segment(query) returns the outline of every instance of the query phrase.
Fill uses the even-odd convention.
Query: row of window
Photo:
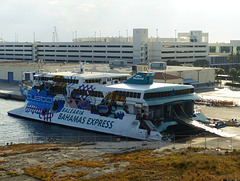
[[[175,95],[180,95],[192,93],[194,92],[194,89],[186,89],[182,90],[177,90],[175,91]]]
[[[86,82],[84,83],[100,83],[101,79],[88,79],[84,81]]]
[[[176,48],[174,47],[179,48],[188,48],[199,47],[206,48],[206,45],[194,45],[196,46],[190,45],[175,45],[177,46],[173,45],[162,45],[163,48]]]
[[[233,50],[233,46],[220,46],[220,53],[231,53]],[[216,46],[209,46],[209,52],[212,53],[216,53],[217,51],[217,50]],[[236,51],[239,51],[240,50],[240,46],[237,46],[236,49]]]
[[[78,84],[79,80],[75,79],[70,79],[62,77],[61,78],[53,77],[35,77],[34,76],[35,80],[48,81],[50,80],[55,82],[70,83]]]
[[[30,49],[23,49],[25,50],[21,49],[0,49],[0,51],[33,51]]]
[[[1,46],[0,44],[0,47],[32,47],[32,45],[6,45],[2,44]]]
[[[144,94],[144,98],[146,99],[153,98],[168,97],[171,95],[171,91],[168,91],[164,92],[160,92],[146,93]],[[183,90],[179,90],[173,91],[174,93],[174,95],[180,95],[192,93],[194,92],[194,89],[185,89]]]
[[[85,53],[85,52],[90,53],[133,53],[133,51],[107,51],[93,50],[94,51],[90,50],[67,50],[69,51],[65,50],[55,50],[57,51],[53,50],[45,50],[45,52],[71,52],[82,53],[80,52]],[[44,50],[38,50],[38,52],[44,52]],[[4,49],[0,49],[0,51],[4,51]],[[17,51],[24,51],[22,50],[14,50]],[[8,51],[14,51],[12,50],[5,50]],[[33,51],[31,50],[24,50],[27,51]]]
[[[193,58],[193,56],[183,56],[181,57],[161,57],[161,59],[165,60],[178,59],[186,59]],[[194,56],[196,58],[206,58],[206,56]]]
[[[126,48],[133,48],[133,46],[131,45],[121,45],[123,46],[119,45],[37,45],[37,47],[99,47],[99,48],[103,47],[103,48],[107,47],[116,48],[114,47],[121,48],[119,47]],[[23,47],[28,47],[28,45],[27,45]],[[5,46],[8,47],[8,45]],[[12,45],[11,47],[13,47]]]
[[[124,97],[136,98],[140,98],[141,94],[141,93],[134,92],[122,91],[115,91],[115,93],[117,96]]]
[[[169,91],[165,91],[167,92],[160,92],[146,93],[144,95],[145,100],[146,99],[153,98],[166,97],[170,96],[171,92]]]
[[[32,56],[32,54],[8,54],[0,53],[0,55],[14,56]]]
[[[0,57],[0,60],[12,60],[23,61],[21,60],[28,61],[34,61],[32,59],[26,58],[22,59],[24,58],[10,58]]]
[[[196,52],[192,51],[175,51],[177,52],[173,51],[162,51],[161,53],[165,54],[166,52],[166,54],[177,53],[206,53],[206,51],[194,51]]]
[[[61,55],[47,54],[45,55],[37,55],[40,57],[45,57],[43,56],[48,57],[75,57],[90,58],[115,58],[119,59],[122,57],[118,56],[100,56],[84,55]],[[122,56],[123,60],[124,58],[127,59],[133,59],[132,55],[131,57],[127,56]],[[19,55],[23,56],[23,54],[16,54],[15,55]],[[30,54],[24,54],[26,55],[33,56]],[[7,55],[14,55],[14,54],[5,54]],[[4,54],[0,54],[3,55],[4,55]]]
[[[86,96],[90,96],[88,95],[95,97],[99,97],[103,98],[104,97],[102,92],[98,91],[89,91],[91,90],[87,91],[82,89],[74,89],[74,93],[77,95]],[[72,95],[73,97],[73,94]]]

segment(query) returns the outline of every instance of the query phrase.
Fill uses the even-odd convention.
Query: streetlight
[[[77,38],[77,31],[75,31],[76,41],[78,41]]]
[[[196,70],[198,73],[198,85],[199,83],[199,72],[202,70]]]
[[[157,43],[158,41],[158,29],[156,29]]]
[[[35,32],[33,32],[33,40],[35,44]]]
[[[101,30],[99,31],[100,35],[100,43],[101,41]]]
[[[175,43],[176,41],[176,32],[177,30],[175,28]]]
[[[119,43],[120,41],[120,30],[119,32]]]

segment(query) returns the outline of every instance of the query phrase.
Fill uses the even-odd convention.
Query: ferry
[[[9,115],[19,117],[78,128],[142,140],[161,140],[163,132],[170,126],[181,124],[181,121],[192,120],[204,121],[208,119],[201,113],[194,113],[194,100],[200,99],[194,92],[194,87],[190,85],[184,85],[161,83],[157,83],[153,82],[154,73],[150,72],[140,72],[130,78],[130,74],[117,74],[94,72],[86,72],[80,65],[80,72],[74,72],[39,73],[34,75],[33,83],[31,88],[22,91],[26,98],[25,105],[22,107],[8,112]]]

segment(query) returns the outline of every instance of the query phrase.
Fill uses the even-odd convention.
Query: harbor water
[[[14,143],[23,142],[25,141],[20,141],[24,138],[39,137],[45,138],[43,137],[66,137],[64,138],[73,137],[97,137],[99,138],[108,136],[107,140],[110,136],[102,133],[100,133],[86,130],[67,127],[41,122],[28,120],[21,118],[17,118],[8,116],[7,112],[9,111],[23,106],[25,102],[16,101],[12,100],[0,99],[0,145],[7,142],[11,141]],[[203,114],[205,114],[207,117],[224,119],[227,120],[232,119],[236,119],[240,121],[240,107],[211,107],[203,105],[199,105]],[[113,135],[111,139],[115,139]]]
[[[5,142],[10,142],[10,141],[14,143],[22,142],[26,142],[21,140],[25,139],[23,138],[42,137],[40,138],[49,137],[47,138],[52,137],[52,139],[59,137],[67,139],[67,138],[76,137],[74,138],[81,137],[96,137],[100,138],[106,137],[106,134],[85,130],[73,128],[42,122],[28,120],[21,118],[17,118],[9,116],[7,112],[14,109],[24,106],[24,102],[16,101],[12,100],[0,99],[0,145],[1,145]]]

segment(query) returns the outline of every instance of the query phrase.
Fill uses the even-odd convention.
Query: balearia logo
[[[142,78],[141,75],[136,75],[136,76],[132,78],[135,80],[144,80],[143,76]]]

